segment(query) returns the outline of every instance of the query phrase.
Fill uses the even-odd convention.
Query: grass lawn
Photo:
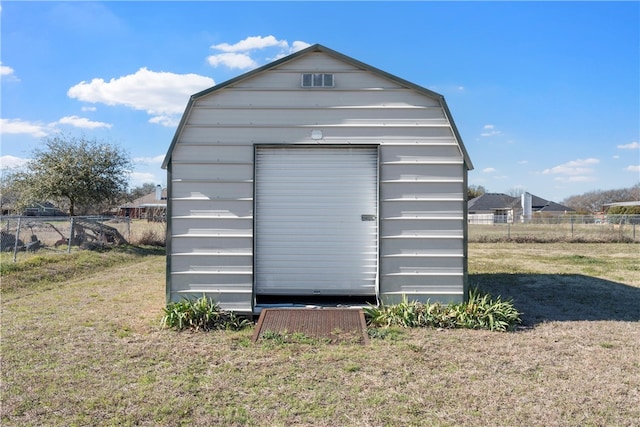
[[[383,339],[372,338],[370,346],[346,344],[251,342],[252,331],[195,333],[160,330],[159,325],[165,301],[165,261],[159,252],[138,250],[29,257],[12,266],[2,257],[1,332],[2,403],[0,423],[4,426],[53,425],[246,425],[479,426],[634,426],[640,419],[640,244],[550,244],[472,243],[469,248],[470,283],[497,296],[512,297],[523,315],[524,327],[510,333],[464,330],[393,330]]]

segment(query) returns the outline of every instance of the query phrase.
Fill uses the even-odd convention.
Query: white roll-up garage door
[[[377,186],[377,147],[258,147],[256,151],[255,202],[255,269],[256,295],[376,295],[378,256]]]

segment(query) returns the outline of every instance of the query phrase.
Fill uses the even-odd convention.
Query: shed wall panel
[[[388,181],[397,182],[405,181],[428,182],[463,182],[459,172],[459,165],[453,164],[418,164],[417,162],[409,164],[383,163],[382,171],[380,179],[384,182]],[[444,160],[444,157],[438,157],[438,160]]]
[[[463,205],[463,201],[413,201],[410,203],[400,200],[395,202],[383,203],[380,207],[380,219],[408,218],[419,218],[430,219],[453,218],[462,219],[462,213],[460,209]]]
[[[231,254],[224,255],[210,254],[179,254],[174,256],[173,272],[220,271],[228,270],[235,271],[242,271],[250,273],[252,272],[253,259],[251,255],[247,255],[239,254],[235,255]]]
[[[214,117],[217,124],[224,123],[225,126],[261,126],[284,127],[289,126],[293,123],[300,125],[308,124],[316,126],[341,124],[346,125],[402,125],[407,126],[434,125],[447,126],[448,122],[441,109],[436,107],[391,109],[377,108],[328,108],[321,111],[316,108],[265,108],[259,109],[233,108],[194,108],[190,116],[190,125],[208,126]]]
[[[179,236],[198,236],[223,237],[227,236],[252,237],[252,228],[253,218],[215,218],[211,217],[205,218],[192,218],[188,217],[176,218],[175,216],[172,225],[172,234]]]
[[[342,125],[324,126],[291,124],[285,127],[260,127],[256,126],[232,127],[194,126],[186,125],[182,134],[183,144],[212,145],[280,144],[291,143],[309,144],[318,142],[312,139],[311,134],[312,130],[321,130],[323,134],[322,142],[338,144],[352,143],[369,145],[374,144],[397,144],[401,145],[412,144],[429,144],[434,141],[439,144],[444,138],[453,138],[451,131],[448,127],[421,127],[415,126],[409,127],[375,126],[363,127]]]
[[[252,218],[253,212],[253,204],[252,200],[237,200],[239,201],[229,200],[222,201],[214,200],[172,200],[172,214],[174,218],[190,217],[193,218],[207,217],[218,218]]]
[[[448,238],[412,239],[388,238],[383,240],[383,244],[381,244],[380,257],[400,257],[429,256],[462,256],[464,243],[463,240],[458,238]]]
[[[217,181],[238,182],[247,181],[251,182],[253,178],[253,164],[240,164],[206,163],[178,163],[173,165],[173,171],[176,176],[180,176],[179,181]]]
[[[182,182],[176,177],[172,183],[173,191],[173,199],[213,200],[220,199],[228,199],[232,200],[245,199],[252,199],[253,195],[253,184],[245,182]]]
[[[317,108],[321,109],[339,106],[356,106],[404,107],[411,106],[434,107],[441,107],[439,100],[425,97],[408,89],[386,90],[342,90],[337,88],[314,90],[299,88],[282,88],[278,90],[254,89],[247,90],[230,88],[198,101],[198,107],[214,107],[233,108],[243,106],[247,108],[277,108],[281,107],[290,108],[297,106],[301,108]]]
[[[251,145],[241,145],[235,144],[233,145],[211,144],[205,141],[201,144],[197,144],[190,145],[185,141],[174,149],[174,155],[171,160],[174,166],[181,164],[191,165],[198,162],[216,164],[247,164],[252,165],[253,161],[253,149]],[[181,178],[181,171],[178,171],[177,176]],[[207,130],[212,133],[213,129],[210,128]]]
[[[209,253],[218,254],[253,254],[253,239],[249,237],[209,237],[176,235],[172,235],[172,254],[186,254],[190,253],[195,254]]]

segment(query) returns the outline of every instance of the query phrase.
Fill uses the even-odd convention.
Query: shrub
[[[214,300],[203,295],[200,299],[190,299],[184,298],[180,301],[167,303],[161,322],[162,327],[180,330],[188,329],[197,330],[217,330],[221,329],[234,330],[240,330],[252,324],[248,319],[238,316],[231,312],[222,311]]]
[[[486,329],[494,331],[503,331],[512,330],[516,325],[521,323],[520,314],[513,305],[512,301],[504,301],[499,297],[494,300],[489,294],[482,294],[477,288],[469,293],[468,301],[462,303],[445,305],[438,303],[423,303],[415,301],[409,301],[405,298],[401,303],[392,305],[371,306],[364,309],[368,324],[374,327],[425,327],[448,328]]]

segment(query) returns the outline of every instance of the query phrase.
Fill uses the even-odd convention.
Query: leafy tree
[[[21,171],[12,176],[20,190],[22,206],[37,201],[51,201],[68,206],[70,215],[75,215],[76,208],[100,205],[106,202],[115,203],[128,188],[128,180],[132,164],[128,154],[118,147],[107,143],[99,142],[95,139],[79,138],[60,135],[44,140],[44,147],[35,149],[32,154],[32,158]]]
[[[134,200],[152,193],[156,191],[156,184],[152,183],[145,183],[140,186],[134,188],[129,192],[128,197],[130,200]]]
[[[13,214],[18,202],[20,195],[19,190],[15,184],[15,171],[7,169],[3,170],[0,170],[0,206],[2,214],[8,213],[9,214]]]
[[[480,185],[470,185],[467,190],[468,200],[478,197],[486,193],[486,191],[484,187]]]
[[[617,215],[640,215],[640,206],[614,206],[610,208],[609,208],[607,212],[608,214]]]

